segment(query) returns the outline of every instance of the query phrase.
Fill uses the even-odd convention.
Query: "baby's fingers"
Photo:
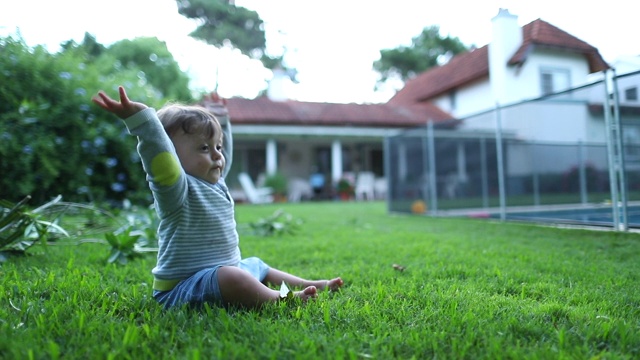
[[[92,102],[93,102],[102,108],[106,110],[110,110],[110,105],[109,107],[108,102],[113,102],[111,103],[115,102],[103,93],[99,92],[97,96],[92,97]]]
[[[102,91],[98,92],[97,96],[92,98],[93,102],[100,106],[102,108],[114,114],[120,118],[125,119],[148,107],[141,103],[133,102],[129,99],[124,88],[120,85],[119,90],[119,101],[111,98]]]
[[[102,91],[99,91],[96,97],[93,97],[92,100],[97,104],[103,107],[111,107],[115,105],[119,104],[116,100],[112,99]]]
[[[119,90],[120,102],[124,107],[126,107],[130,106],[130,101],[123,86],[119,86]]]

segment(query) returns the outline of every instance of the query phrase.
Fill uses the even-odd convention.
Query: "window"
[[[632,161],[636,161],[640,160],[640,127],[634,126],[626,126],[623,128],[624,148],[625,156],[627,160]]]
[[[328,175],[331,174],[331,147],[322,146],[315,149],[315,164],[314,164],[317,168],[317,172]]]
[[[570,88],[570,74],[569,70],[565,69],[551,68],[541,68],[541,91],[543,96],[559,92],[566,90]]]
[[[450,91],[448,95],[449,99],[450,106],[451,110],[456,110],[457,104],[457,94],[455,90],[455,89],[451,91]]]
[[[637,87],[631,87],[633,88],[629,88],[625,89],[625,100],[628,101],[637,101],[638,99],[638,94]]]
[[[382,149],[372,149],[369,154],[370,160],[371,169],[376,176],[384,176],[384,155]]]

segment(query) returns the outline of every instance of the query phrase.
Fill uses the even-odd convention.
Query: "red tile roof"
[[[264,96],[255,99],[231,98],[227,100],[227,107],[233,123],[239,125],[259,124],[288,125],[302,125],[384,127],[413,127],[425,124],[429,121],[440,122],[452,119],[451,115],[430,104],[421,104],[406,106],[397,106],[386,104],[347,104],[304,102],[290,100],[286,101],[273,101]]]
[[[404,87],[391,98],[388,103],[397,105],[410,104],[416,104],[434,97],[466,84],[486,78],[489,74],[488,55],[488,45],[484,47],[460,54],[454,57],[445,65],[430,69],[405,83]]]
[[[565,50],[582,54],[587,57],[590,73],[598,72],[608,69],[609,65],[603,59],[596,48],[568,33],[540,19],[537,19],[523,27],[523,43],[513,56],[509,61],[509,65],[515,65],[524,63],[531,47]]]
[[[480,48],[456,56],[445,65],[430,69],[405,83],[404,87],[390,99],[389,104],[399,105],[416,103],[426,101],[463,85],[484,79],[489,76],[488,51],[488,44]],[[530,51],[533,47],[565,50],[582,54],[586,57],[589,63],[590,73],[606,70],[609,66],[603,59],[596,48],[560,29],[540,19],[537,19],[523,27],[523,43],[509,61],[508,65],[517,65],[525,62]]]

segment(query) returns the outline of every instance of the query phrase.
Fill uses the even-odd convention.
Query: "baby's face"
[[[225,159],[222,153],[222,139],[211,138],[211,139],[206,138],[200,134],[187,134],[181,131],[172,137],[172,139],[179,159],[186,173],[193,176],[213,184],[217,183],[222,175],[225,164]]]

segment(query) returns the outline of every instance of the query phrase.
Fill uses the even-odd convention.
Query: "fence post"
[[[622,229],[624,232],[629,230],[628,224],[627,207],[628,203],[625,164],[625,152],[623,144],[623,130],[620,118],[619,99],[619,95],[617,83],[617,77],[615,69],[612,69],[613,102],[613,109],[614,113],[613,122],[617,130],[615,136],[616,134],[615,142],[619,158],[617,170],[618,170],[617,175],[619,186],[621,207]]]
[[[608,71],[605,71],[604,82],[605,95],[604,100],[604,107],[603,111],[606,129],[607,151],[609,166],[609,175],[613,223],[615,231],[619,230],[620,225],[619,220],[618,204],[617,171],[617,160],[615,154],[615,150],[612,137],[614,124],[612,124],[611,118],[609,97],[608,78]]]
[[[536,144],[530,142],[529,145],[532,166],[533,180],[534,204],[536,207],[540,205],[540,191],[539,176],[537,168],[536,158],[534,153]]]
[[[587,190],[587,181],[585,163],[585,149],[583,141],[579,141],[578,146],[578,153],[579,175],[579,186],[581,197],[581,202],[584,206],[588,201]]]
[[[435,139],[434,135],[433,122],[429,120],[427,127],[427,148],[429,168],[429,187],[431,204],[429,204],[429,209],[433,209],[434,213],[436,213],[438,209],[437,186],[436,166],[435,145]]]
[[[500,213],[500,218],[502,221],[506,220],[506,200],[505,185],[504,162],[503,156],[502,137],[501,114],[501,110],[500,105],[496,103],[495,113],[496,123],[496,144],[498,176],[499,191]]]
[[[488,179],[486,151],[486,139],[484,136],[480,138],[480,150],[481,172],[482,199],[483,208],[489,208],[489,202]]]
[[[390,213],[392,209],[391,207],[392,201],[392,196],[395,196],[391,189],[392,185],[397,183],[397,179],[392,179],[391,163],[391,140],[389,136],[386,136],[383,141],[383,160],[384,176],[386,179],[386,190],[385,188],[386,198],[387,212]]]

